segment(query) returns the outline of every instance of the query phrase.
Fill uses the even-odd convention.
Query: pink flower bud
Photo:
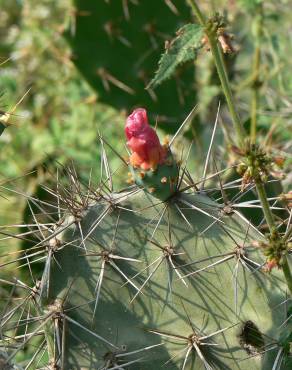
[[[162,146],[154,129],[149,125],[146,110],[142,108],[138,108],[132,112],[132,114],[128,116],[125,128],[125,132],[127,139],[127,145],[130,149],[132,153],[130,157],[130,164],[134,167],[138,167],[144,170],[155,169],[157,165],[163,163],[167,154],[167,149]]]

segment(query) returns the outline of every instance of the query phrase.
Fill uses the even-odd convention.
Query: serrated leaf
[[[177,35],[170,43],[165,53],[163,53],[159,62],[159,67],[154,77],[147,87],[148,88],[152,88],[157,86],[172,76],[178,66],[188,61],[196,58],[198,50],[202,47],[203,27],[197,24],[187,24],[178,30]]]

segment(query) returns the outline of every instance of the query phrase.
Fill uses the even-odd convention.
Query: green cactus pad
[[[145,90],[155,71],[166,41],[169,41],[176,37],[174,30],[179,29],[182,25],[191,21],[190,9],[184,1],[149,0],[140,1],[116,0],[112,1],[100,0],[74,0],[75,11],[74,27],[68,28],[66,37],[72,49],[72,60],[82,74],[97,93],[99,100],[120,109],[131,110],[139,105],[147,106],[150,118],[153,122],[159,116],[159,121],[167,123],[162,127],[169,132],[175,132],[179,123],[192,108],[196,100],[197,91],[194,79],[194,65],[192,61],[180,67],[175,76],[154,90]]]
[[[51,311],[61,330],[62,353],[58,364],[65,369],[116,369],[155,370],[162,368],[177,370],[182,369],[271,370],[279,349],[277,345],[278,328],[285,319],[285,311],[280,303],[285,299],[285,286],[276,273],[268,275],[261,271],[263,259],[259,250],[251,246],[251,241],[262,237],[248,222],[235,214],[225,215],[219,205],[203,195],[191,193],[178,193],[166,203],[159,202],[152,196],[136,188],[130,191],[112,194],[107,199],[103,197],[89,205],[75,224],[70,216],[58,237],[61,246],[55,251],[50,273],[47,278],[48,296],[43,298],[44,309]]]

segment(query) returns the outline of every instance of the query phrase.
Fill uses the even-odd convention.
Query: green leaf
[[[178,30],[177,35],[170,43],[170,44],[166,51],[162,56],[159,62],[159,68],[154,77],[147,87],[148,88],[157,86],[167,79],[171,77],[174,73],[177,67],[182,64],[188,61],[196,58],[198,50],[202,47],[203,29],[200,25],[194,24],[187,24]]]

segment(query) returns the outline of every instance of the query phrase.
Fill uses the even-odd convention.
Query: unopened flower
[[[167,155],[167,148],[161,145],[158,137],[154,129],[149,125],[146,110],[142,108],[139,108],[135,110],[128,116],[125,129],[125,133],[127,138],[127,145],[130,149],[132,153],[130,157],[130,163],[133,167],[137,167],[143,170],[155,169],[160,164],[164,163]]]

